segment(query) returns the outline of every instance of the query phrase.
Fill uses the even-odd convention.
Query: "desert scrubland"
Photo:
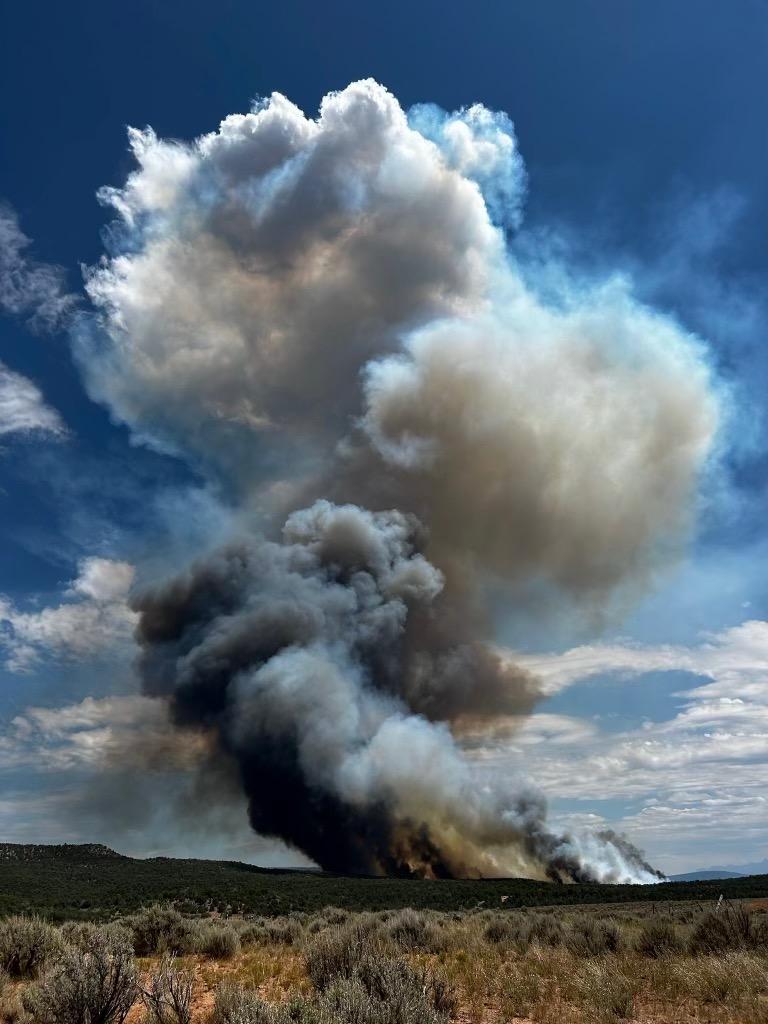
[[[54,925],[37,916],[11,916],[0,921],[0,1011],[7,1024],[254,1024],[480,1024],[529,1021],[545,1024],[634,1020],[656,1024],[692,1021],[752,1024],[768,1021],[768,901],[601,905],[587,907],[509,908],[448,912],[401,910],[353,913],[337,908],[272,917],[203,915],[185,916],[172,906],[158,904],[105,924],[77,921]]]

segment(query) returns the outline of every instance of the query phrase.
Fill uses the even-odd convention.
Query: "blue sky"
[[[76,795],[91,791],[102,751],[153,716],[136,696],[126,596],[134,576],[166,571],[228,528],[233,496],[195,457],[181,457],[118,421],[117,403],[102,386],[100,403],[87,397],[98,389],[73,358],[69,337],[91,329],[82,271],[121,244],[108,227],[115,215],[95,198],[102,186],[122,187],[135,166],[126,144],[126,126],[151,126],[160,138],[190,140],[277,90],[312,117],[325,94],[368,76],[387,86],[405,109],[424,102],[452,111],[476,102],[511,117],[527,176],[523,221],[507,238],[521,274],[544,291],[564,267],[581,288],[620,273],[637,298],[703,340],[724,413],[716,444],[698,482],[696,526],[682,555],[603,617],[578,615],[567,603],[542,617],[538,603],[497,602],[497,637],[553,682],[532,720],[504,744],[482,747],[481,771],[526,772],[544,788],[558,820],[571,827],[606,822],[628,833],[665,871],[768,857],[768,588],[764,574],[766,468],[768,141],[764,118],[768,8],[762,0],[613,2],[395,3],[377,9],[348,3],[143,2],[108,6],[85,0],[75,6],[7,4],[0,18],[0,199],[7,204],[5,220],[33,241],[21,247],[5,232],[0,241],[16,254],[14,294],[1,290],[0,355],[0,585],[5,661],[0,673],[0,838],[23,840],[103,839],[130,851],[223,852],[260,861],[298,863],[298,854],[249,836],[238,797],[204,823],[185,812],[190,799],[182,765],[172,765],[172,804],[120,823]],[[152,774],[136,786],[136,803],[146,803],[154,787]],[[172,812],[172,834],[161,822]]]

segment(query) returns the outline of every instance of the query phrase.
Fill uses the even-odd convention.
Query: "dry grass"
[[[407,911],[350,915],[338,908],[307,916],[229,921],[180,920],[166,908],[156,908],[127,922],[129,930],[112,929],[108,937],[113,947],[132,941],[148,954],[137,962],[145,991],[169,952],[183,945],[193,948],[172,962],[192,983],[191,1024],[212,1024],[217,992],[227,991],[239,1024],[418,1024],[454,1021],[463,1024],[608,1024],[627,1020],[655,1024],[768,1024],[768,917],[763,906],[714,908],[697,906],[624,907],[595,910],[487,910],[458,914]],[[35,1024],[24,1016],[22,992],[35,981],[0,978],[0,1020],[5,1024]],[[104,930],[64,926],[45,948],[87,950]],[[127,1024],[145,1024],[146,1013],[137,1002]],[[28,929],[16,920],[12,929],[24,938]]]
[[[232,960],[223,961],[201,962],[199,968],[199,976],[204,985],[211,991],[223,981],[236,983],[255,990],[265,999],[272,1001],[283,1001],[295,996],[307,995],[312,987],[306,969],[304,958],[300,951],[281,945],[274,944],[248,948]]]

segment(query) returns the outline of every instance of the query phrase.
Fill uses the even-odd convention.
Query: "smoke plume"
[[[137,591],[139,670],[146,694],[165,699],[179,728],[204,730],[238,767],[254,830],[283,838],[332,871],[438,876],[523,874],[563,879],[652,880],[654,872],[625,840],[605,833],[580,840],[548,829],[544,801],[524,779],[479,787],[461,743],[462,730],[527,715],[542,694],[538,681],[495,644],[488,593],[516,595],[541,582],[555,598],[597,610],[647,584],[681,548],[691,524],[697,481],[717,428],[717,404],[702,344],[668,319],[638,304],[620,278],[592,288],[568,286],[547,301],[525,282],[507,249],[507,234],[519,221],[526,180],[510,121],[477,105],[450,115],[428,106],[405,113],[390,93],[370,80],[325,97],[314,121],[278,93],[191,144],[159,141],[150,129],[130,135],[139,166],[123,188],[101,192],[120,218],[112,230],[113,253],[89,274],[88,291],[101,317],[75,341],[89,390],[145,441],[193,457],[249,510],[241,534],[173,577]]]

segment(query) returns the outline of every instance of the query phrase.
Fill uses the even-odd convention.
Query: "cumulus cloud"
[[[58,413],[46,403],[41,391],[32,381],[20,374],[14,372],[0,362],[0,436],[12,434],[24,434],[32,432],[41,432],[48,435],[60,436],[66,431]]]
[[[5,651],[5,665],[11,672],[22,673],[30,671],[45,658],[81,658],[109,651],[115,645],[128,640],[135,624],[135,615],[128,607],[127,600],[135,569],[126,562],[92,557],[81,560],[78,576],[71,583],[60,604],[38,610],[22,610],[7,598],[0,597],[0,645]]]

